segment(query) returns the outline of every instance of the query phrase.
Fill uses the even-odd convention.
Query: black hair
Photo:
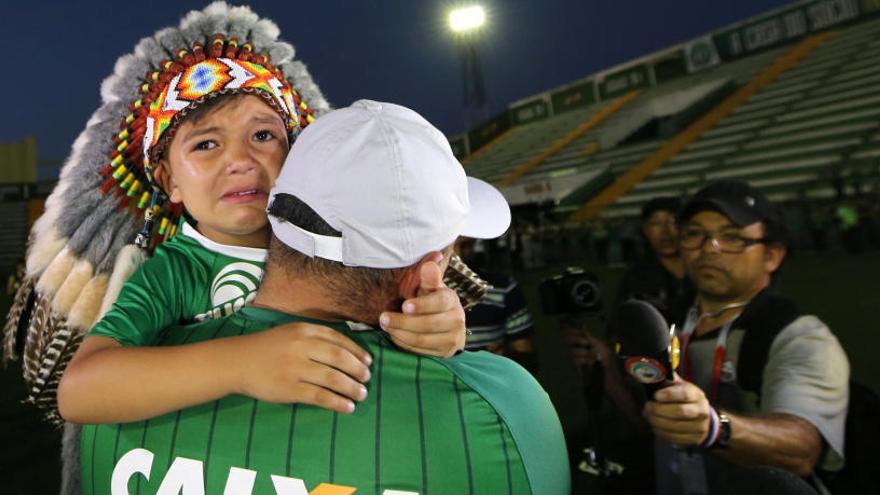
[[[648,201],[641,209],[641,221],[644,222],[650,218],[656,211],[668,211],[674,215],[677,215],[681,205],[680,200],[675,197],[656,197]]]
[[[237,106],[248,93],[238,92],[236,93],[211,95],[211,97],[207,98],[202,102],[188,110],[185,115],[185,121],[196,124],[214,112],[229,105]]]

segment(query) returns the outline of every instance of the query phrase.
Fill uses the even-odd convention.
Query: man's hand
[[[306,323],[290,323],[254,334],[237,337],[240,354],[235,357],[235,363],[241,372],[237,390],[241,394],[269,402],[310,404],[342,413],[352,413],[355,408],[355,402],[366,399],[367,390],[362,383],[370,379],[369,365],[371,361],[370,355],[349,338],[330,328]]]
[[[438,252],[435,260],[422,264],[420,272],[420,284],[417,296],[403,302],[403,313],[385,312],[380,316],[380,324],[398,347],[414,353],[448,358],[464,347],[466,337],[465,314],[457,294],[443,284],[443,274],[439,264],[442,255]]]
[[[682,379],[676,374],[673,384],[656,392],[653,400],[646,403],[643,414],[650,424],[656,436],[674,444],[689,446],[696,446],[701,444],[708,434],[710,427],[710,405],[703,391],[695,385]]]

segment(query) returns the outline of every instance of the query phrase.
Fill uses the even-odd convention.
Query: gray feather
[[[114,240],[118,236],[126,234],[122,230],[123,225],[130,223],[135,223],[135,219],[133,215],[127,214],[120,214],[115,211],[111,211],[106,214],[106,218],[100,223],[90,239],[88,239],[88,244],[82,248],[82,256],[89,260],[94,267],[99,267],[95,272],[106,273],[100,269],[108,255]],[[71,239],[69,246],[73,249],[74,243],[77,238],[75,234]],[[133,240],[133,236],[126,237],[129,243]],[[85,230],[85,222],[80,230]],[[114,205],[113,208],[119,208]],[[112,262],[109,267],[112,268]]]
[[[254,26],[251,33],[251,40],[258,52],[263,52],[267,50],[277,41],[279,34],[279,30],[276,24],[270,20],[266,19],[260,19]]]
[[[99,233],[99,231],[107,229],[109,221],[112,215],[118,214],[118,200],[112,194],[104,196],[100,195],[102,200],[98,205],[81,223],[75,231],[71,233],[68,248],[75,253],[84,257],[86,248]],[[91,256],[89,260],[93,266],[100,262],[104,257],[102,252],[97,257]]]
[[[144,223],[136,220],[132,217],[127,217],[119,224],[118,228],[110,238],[110,244],[106,251],[104,258],[96,266],[96,273],[105,274],[110,274],[114,268],[117,256],[123,247],[132,243],[135,236]]]
[[[197,41],[204,44],[207,37],[209,36],[214,24],[208,16],[202,11],[191,11],[183,18],[180,24],[180,28],[183,35],[187,40],[188,46]]]
[[[172,59],[176,58],[176,51],[189,45],[178,29],[172,28],[167,28],[157,32],[154,36],[159,46],[163,47],[164,53],[163,59]],[[157,62],[157,68],[160,68]]]
[[[288,43],[282,42],[277,42],[270,47],[267,52],[272,61],[276,66],[280,66],[290,61],[294,54],[294,47]]]
[[[107,198],[96,188],[91,191],[84,194],[73,203],[71,203],[64,209],[60,212],[56,227],[61,237],[67,238],[73,235],[80,227],[84,221],[92,216],[95,211]],[[79,253],[75,250],[74,253]]]
[[[242,42],[250,38],[250,34],[254,26],[258,21],[259,17],[248,7],[238,6],[229,9],[229,28],[228,37],[232,38],[236,38]]]
[[[128,54],[121,57],[117,61],[114,68],[114,74],[109,77],[102,82],[101,93],[102,97],[105,102],[116,101],[120,101],[127,105],[140,97],[141,93],[140,88],[140,84],[131,84],[136,81],[140,82],[144,80],[146,74],[151,68],[147,61],[132,54]]]
[[[202,11],[205,17],[203,23],[200,23],[205,34],[206,38],[211,36],[216,33],[222,33],[226,31],[227,22],[226,17],[229,8],[225,2],[215,2],[207,6],[203,11]]]
[[[299,61],[292,61],[282,66],[283,71],[294,87],[300,94],[307,104],[315,111],[316,118],[330,111],[331,107],[307,70],[306,65]]]
[[[149,64],[150,69],[155,70],[161,60],[167,58],[166,52],[154,37],[147,37],[141,39],[136,46],[135,51],[135,55]]]

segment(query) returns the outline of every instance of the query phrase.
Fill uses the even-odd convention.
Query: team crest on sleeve
[[[254,263],[239,261],[225,266],[215,277],[210,288],[211,310],[194,317],[197,321],[220,318],[236,312],[254,299],[263,274],[262,267]]]

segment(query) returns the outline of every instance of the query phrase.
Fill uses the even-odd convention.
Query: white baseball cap
[[[399,268],[413,265],[430,252],[444,249],[461,236],[486,239],[501,236],[511,223],[509,206],[499,191],[485,182],[466,176],[444,135],[416,112],[398,105],[360,99],[349,107],[333,111],[311,123],[298,137],[270,194],[270,204],[278,194],[292,195],[314,210],[323,220],[342,235],[338,237],[315,234],[270,213],[269,220],[275,236],[287,245],[306,255],[341,262],[346,265],[375,268]]]

